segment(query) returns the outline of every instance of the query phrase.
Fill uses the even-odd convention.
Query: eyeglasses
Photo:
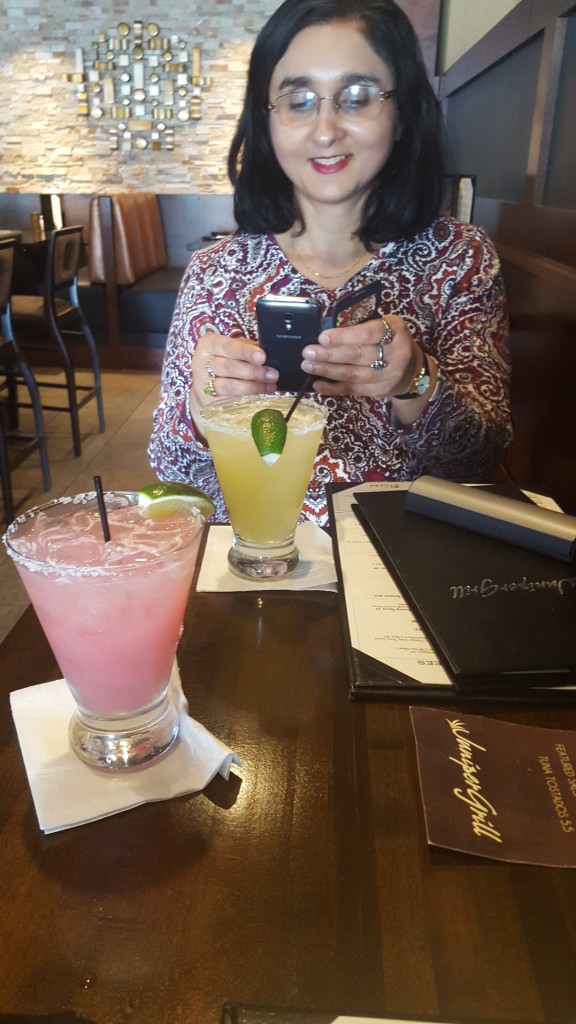
[[[382,103],[396,95],[397,89],[382,91],[375,85],[357,83],[343,87],[332,96],[321,97],[314,91],[302,89],[282,94],[272,103],[268,105],[267,109],[274,112],[282,125],[291,126],[309,123],[319,114],[321,101],[330,100],[336,113],[352,120],[367,120],[375,118],[378,114]]]

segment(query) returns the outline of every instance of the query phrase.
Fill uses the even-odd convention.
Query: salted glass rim
[[[209,421],[214,430],[225,430],[224,425],[218,423],[210,414],[210,410],[215,410],[230,405],[237,405],[241,406],[260,401],[271,404],[275,402],[284,402],[289,408],[296,396],[294,392],[268,394],[264,393],[254,395],[220,396],[213,399],[206,406],[201,409],[201,415],[205,422]],[[326,425],[328,413],[326,406],[313,395],[306,395],[300,400],[299,404],[310,408],[319,412],[318,422],[302,424],[300,429],[294,432],[303,433],[318,426],[320,420]]]
[[[145,572],[147,568],[151,569],[165,558],[185,549],[196,539],[205,521],[199,510],[192,506],[182,506],[182,513],[194,519],[198,528],[193,534],[176,547],[141,561],[124,562],[119,564],[80,566],[63,562],[54,563],[19,552],[12,543],[11,536],[28,520],[49,509],[57,506],[70,505],[95,507],[97,503],[97,494],[95,490],[71,495],[62,496],[31,508],[20,514],[7,528],[2,538],[9,557],[16,563],[33,572],[40,572],[46,575],[61,575],[83,577],[111,576],[136,571]],[[124,505],[120,504],[117,508],[138,507],[138,491],[110,490],[104,492],[104,500],[123,498],[129,499]]]

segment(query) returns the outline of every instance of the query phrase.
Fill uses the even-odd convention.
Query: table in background
[[[238,753],[243,763],[227,783],[219,776],[201,794],[146,806],[49,837],[39,831],[9,709],[8,691],[56,677],[57,668],[31,608],[0,647],[1,712],[0,739],[2,849],[0,865],[0,1014],[73,1012],[96,1024],[215,1024],[224,1001],[442,1020],[574,1024],[576,1009],[576,872],[487,861],[427,846],[408,706],[399,704],[349,703],[334,594],[194,594],[189,605],[178,661],[192,714]],[[486,707],[475,709],[517,722],[575,728],[576,709]]]

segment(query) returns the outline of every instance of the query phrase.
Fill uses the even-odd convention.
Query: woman
[[[339,300],[378,280],[382,294],[377,314],[364,323],[323,330],[316,344],[304,347],[302,369],[331,380],[313,383],[317,399],[328,407],[328,420],[302,516],[326,523],[325,483],[332,481],[409,480],[425,473],[460,481],[488,481],[511,439],[508,387],[507,319],[498,262],[493,247],[480,229],[440,216],[444,192],[443,132],[438,104],[431,89],[410,22],[393,0],[286,0],[261,31],[252,53],[243,112],[230,150],[229,171],[235,190],[236,235],[194,255],[184,277],[167,343],[161,393],[148,454],[160,478],[191,482],[217,497],[217,520],[227,519],[209,452],[202,437],[201,409],[216,397],[274,391],[277,377],[257,343],[256,299],[267,292],[314,296],[328,317]]]

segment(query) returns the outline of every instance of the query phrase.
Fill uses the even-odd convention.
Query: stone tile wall
[[[230,191],[226,168],[227,151],[243,98],[246,65],[256,34],[279,0],[150,0],[144,7],[141,0],[77,0],[72,4],[67,0],[0,0],[0,191],[92,193],[98,191],[115,192],[130,189],[147,189],[162,193],[226,193]],[[203,120],[181,124],[175,130],[174,151],[110,152],[107,128],[78,115],[76,86],[65,79],[75,71],[75,48],[82,47],[86,55],[93,40],[122,21],[132,22],[137,20],[158,22],[163,35],[179,34],[202,49],[201,74],[212,78],[212,86],[203,93]]]

